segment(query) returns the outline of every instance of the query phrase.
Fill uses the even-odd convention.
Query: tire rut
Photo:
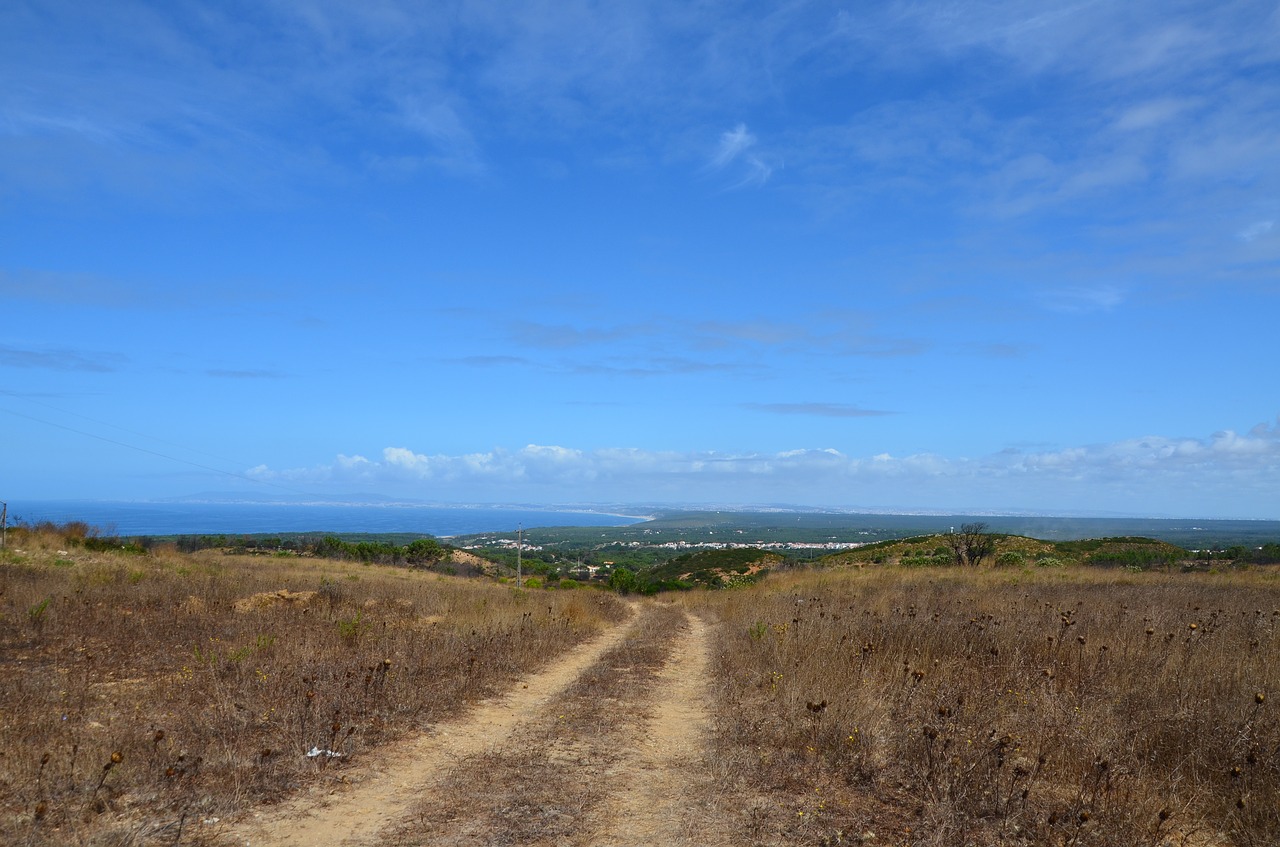
[[[321,802],[301,800],[236,832],[235,844],[250,847],[298,847],[305,845],[404,847],[478,847],[488,845],[625,847],[660,844],[667,847],[731,845],[705,760],[704,745],[710,725],[708,625],[675,606],[645,602],[631,620],[578,649],[525,684],[408,745],[375,772]]]
[[[384,833],[381,842],[389,847],[475,847],[510,844],[525,847],[622,847],[630,845],[712,845],[733,843],[722,837],[710,775],[701,752],[709,723],[706,701],[708,653],[706,625],[674,606],[647,603],[628,638],[607,653],[539,713],[531,715],[503,746],[458,766],[400,825]]]
[[[710,730],[708,674],[709,660],[708,627],[699,617],[686,615],[687,623],[673,647],[671,658],[658,676],[651,694],[654,704],[640,742],[617,767],[621,778],[606,806],[606,827],[590,842],[601,847],[630,847],[693,844],[704,846],[733,843],[724,822],[717,813],[712,780],[705,765],[705,740]]]
[[[457,719],[439,725],[434,730],[402,745],[360,776],[348,775],[355,782],[336,789],[328,796],[317,799],[312,792],[239,824],[223,834],[228,843],[250,847],[302,847],[306,845],[382,845],[379,833],[403,818],[407,811],[420,800],[424,788],[436,782],[459,762],[485,754],[506,740],[530,714],[539,712],[581,678],[601,657],[624,642],[639,622],[635,618],[576,648],[551,667],[533,675],[502,696],[483,702]]]

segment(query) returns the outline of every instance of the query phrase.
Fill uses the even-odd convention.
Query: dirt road
[[[254,847],[522,844],[589,845],[729,845],[726,823],[717,816],[710,779],[703,764],[703,741],[708,730],[707,691],[707,625],[675,607],[645,602],[632,619],[562,657],[548,669],[516,685],[511,691],[383,757],[379,763],[342,770],[345,781],[329,794],[305,796],[254,817],[229,834],[226,843]]]

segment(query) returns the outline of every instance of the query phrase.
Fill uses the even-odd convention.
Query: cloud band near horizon
[[[629,448],[580,449],[541,445],[455,455],[421,453],[404,447],[385,447],[380,458],[341,454],[328,465],[282,471],[259,465],[246,474],[264,482],[311,485],[378,486],[421,496],[500,499],[567,497],[579,502],[688,502],[688,492],[697,491],[702,502],[768,503],[885,508],[907,504],[931,508],[998,509],[1016,505],[1005,501],[1011,482],[1021,494],[1020,509],[1078,511],[1083,507],[1134,514],[1174,514],[1203,517],[1280,518],[1269,505],[1280,502],[1280,426],[1259,425],[1245,434],[1225,430],[1203,438],[1144,437],[1103,444],[1037,451],[1008,450],[980,458],[950,457],[933,454],[852,456],[832,448],[770,452],[664,451]],[[1221,512],[1199,515],[1186,510],[1217,490],[1223,493]],[[1253,503],[1252,509],[1234,504]]]

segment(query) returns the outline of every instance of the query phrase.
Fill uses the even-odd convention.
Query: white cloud
[[[1262,424],[1243,434],[1227,429],[1202,438],[1155,436],[1027,453],[1011,450],[980,458],[951,457],[925,452],[898,456],[885,452],[859,457],[831,448],[763,452],[661,451],[632,448],[581,449],[535,443],[513,451],[501,449],[461,455],[425,454],[401,447],[384,449],[381,462],[341,455],[332,465],[277,473],[259,465],[246,473],[264,481],[325,482],[336,485],[369,484],[429,499],[546,502],[673,502],[788,503],[889,508],[896,504],[952,509],[1111,510],[1131,514],[1175,513],[1203,517],[1280,517],[1280,427]]]
[[[757,141],[756,137],[749,132],[745,124],[739,123],[735,128],[722,134],[717,152],[712,158],[710,166],[717,169],[725,167],[740,155],[755,145]]]
[[[757,144],[757,137],[749,132],[744,123],[740,123],[733,129],[725,132],[721,135],[719,144],[708,165],[713,170],[720,171],[737,162],[741,177],[732,187],[758,186],[764,184],[772,174],[772,168],[753,149]]]

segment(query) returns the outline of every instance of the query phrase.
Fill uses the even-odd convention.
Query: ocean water
[[[519,526],[526,528],[557,526],[624,526],[643,521],[647,518],[582,511],[525,509],[511,507],[356,504],[227,503],[104,501],[10,501],[8,514],[10,526],[20,521],[28,523],[82,521],[98,528],[101,534],[126,536],[196,534],[236,534],[290,532],[379,533],[400,532],[423,533],[441,537],[481,533],[514,531]]]

